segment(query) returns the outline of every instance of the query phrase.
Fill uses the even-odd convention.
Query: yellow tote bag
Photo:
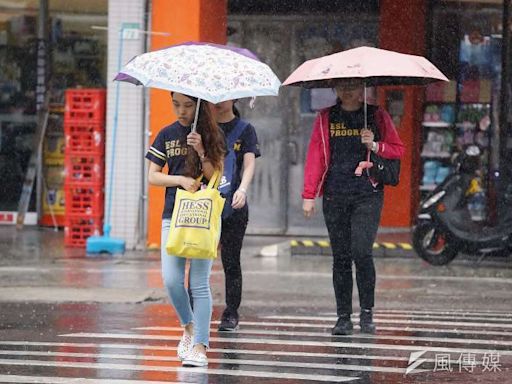
[[[220,194],[218,187],[220,180],[220,172],[216,171],[212,176],[206,189],[199,190],[193,193],[181,189],[177,189],[176,196],[169,234],[166,244],[167,254],[188,258],[209,259],[216,258],[221,229],[221,215],[224,206],[225,200]]]

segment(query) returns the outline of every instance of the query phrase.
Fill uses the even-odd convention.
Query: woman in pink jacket
[[[389,159],[396,159],[402,156],[404,148],[388,113],[379,107],[367,105],[367,121],[369,129],[365,129],[364,105],[362,99],[364,84],[358,80],[339,80],[336,84],[337,104],[320,112],[315,121],[305,164],[303,199],[303,209],[305,217],[311,217],[315,211],[315,198],[323,196],[323,212],[330,239],[333,255],[333,282],[336,300],[338,321],[332,330],[332,335],[343,335],[352,334],[353,326],[351,321],[352,307],[352,261],[355,264],[361,311],[360,316],[360,325],[362,333],[374,333],[373,313],[375,286],[375,270],[372,253],[373,245],[377,233],[383,202],[383,185],[376,184],[367,172],[355,172],[360,163],[366,160],[368,151],[373,151],[376,155]]]

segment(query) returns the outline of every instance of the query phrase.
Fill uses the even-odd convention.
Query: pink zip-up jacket
[[[330,159],[329,120],[329,114],[330,108],[320,110],[313,125],[313,129],[306,158],[304,176],[304,187],[302,195],[302,199],[312,199],[322,196],[324,183],[328,170]],[[379,130],[380,140],[376,154],[384,158],[391,159],[397,159],[403,156],[405,148],[398,134],[390,116],[384,109],[378,108],[375,114],[375,120]]]

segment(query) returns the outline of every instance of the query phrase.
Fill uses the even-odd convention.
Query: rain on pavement
[[[496,259],[477,264],[471,258],[461,257],[447,267],[430,267],[415,256],[376,258],[378,278],[375,317],[378,330],[377,335],[361,335],[358,328],[357,289],[355,293],[353,318],[356,328],[352,336],[330,336],[330,329],[336,321],[331,276],[331,259],[325,256],[264,258],[256,256],[261,247],[277,240],[265,237],[247,237],[243,253],[244,289],[239,330],[233,333],[218,333],[216,329],[223,306],[223,273],[220,263],[216,262],[212,276],[214,307],[208,368],[183,368],[176,356],[176,347],[181,335],[178,321],[167,301],[161,282],[158,255],[153,252],[128,252],[122,257],[82,258],[79,253],[62,248],[59,234],[50,231],[2,229],[0,238],[0,382],[5,383],[254,383],[469,383],[509,383],[512,363],[512,271],[510,259]]]

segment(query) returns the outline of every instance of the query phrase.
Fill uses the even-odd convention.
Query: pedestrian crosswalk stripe
[[[278,372],[238,370],[210,368],[186,368],[180,367],[143,365],[123,364],[102,363],[82,362],[54,361],[32,360],[0,359],[0,365],[31,366],[53,367],[66,368],[85,368],[103,370],[143,371],[177,372],[200,373],[211,375],[222,375],[244,377],[254,377],[276,379],[301,380],[312,380],[324,382],[345,382],[357,380],[357,377],[334,376],[330,375],[308,374],[302,374]]]
[[[241,343],[254,344],[283,345],[311,346],[359,348],[396,350],[417,351],[422,351],[426,349],[435,352],[447,352],[460,353],[465,352],[470,353],[488,353],[489,349],[476,348],[454,347],[450,348],[433,346],[429,345],[425,346],[417,343],[413,345],[379,344],[356,342],[349,342],[339,341],[331,342],[325,341],[293,340],[258,338],[241,338],[219,337],[210,337],[210,342],[227,343],[233,343],[237,344]],[[181,336],[152,335],[113,333],[84,333],[75,333],[58,335],[64,337],[89,338],[144,340],[177,341],[181,340]],[[500,354],[507,355],[512,355],[512,350],[500,350]],[[470,339],[466,344],[472,344]],[[379,340],[378,336],[373,340]],[[447,342],[446,338],[441,341]]]
[[[502,331],[485,331],[470,329],[439,328],[410,327],[408,324],[401,327],[392,327],[379,325],[377,330],[381,331],[417,332],[453,334],[459,335],[464,334],[493,336],[512,336],[512,332]],[[334,325],[332,324],[302,323],[282,322],[271,322],[259,321],[255,322],[247,321],[241,321],[239,326],[261,326],[301,328],[312,328],[329,329]],[[219,324],[219,321],[213,321],[212,324]],[[353,328],[358,329],[359,327],[356,323]]]
[[[259,349],[243,349],[221,348],[208,348],[209,354],[237,354],[290,357],[308,357],[318,359],[338,359],[342,358],[347,359],[380,360],[397,361],[408,361],[410,356],[395,356],[373,355],[368,353],[362,354],[331,353],[319,352],[286,351]],[[178,347],[152,344],[140,344],[100,343],[42,342],[16,341],[0,341],[0,346],[12,346],[35,347],[39,348],[44,347],[50,347],[57,348],[66,347],[79,349],[80,348],[88,349],[95,348],[118,350],[128,349],[131,350],[139,350],[157,352],[163,352],[176,351]],[[427,362],[434,362],[434,359],[426,359]]]
[[[379,313],[374,315],[381,318],[418,318],[427,319],[462,320],[478,320],[487,321],[494,322],[492,321],[501,322],[508,322],[512,323],[512,318],[494,317],[469,316],[455,315],[433,314],[408,314],[394,313],[396,314],[388,313]],[[356,315],[354,317],[358,318],[360,316]]]
[[[512,324],[512,318],[506,317],[496,317],[487,316],[485,317],[468,315],[470,316],[439,314],[432,314],[420,313],[416,314],[408,313],[384,313],[380,311],[378,312],[374,312],[374,318],[384,319],[388,318],[403,319],[417,319],[440,320],[459,320],[463,321],[466,320],[487,321],[491,323],[496,322],[501,322],[505,324]],[[334,317],[337,315],[334,313],[329,313],[325,314],[320,314],[323,316]],[[360,314],[352,314],[352,319],[358,319]]]
[[[477,312],[471,311],[456,311],[434,310],[407,310],[385,309],[379,309],[378,312],[380,314],[384,313],[395,314],[427,314],[436,315],[440,314],[444,315],[463,316],[475,316],[488,317],[486,316],[495,317],[505,317],[512,318],[512,313],[508,312],[482,311]],[[329,315],[336,315],[333,313],[329,313]]]
[[[257,335],[266,336],[278,336],[301,337],[331,338],[344,339],[348,338],[353,339],[359,338],[360,339],[378,340],[411,341],[438,342],[444,342],[454,344],[467,344],[490,345],[498,347],[512,346],[512,341],[480,339],[476,339],[448,337],[433,337],[413,336],[391,335],[381,335],[356,334],[345,336],[332,336],[331,334],[323,332],[311,332],[291,331],[259,329],[249,329],[243,328],[237,330],[237,334]],[[184,328],[178,327],[141,327],[136,330],[160,331],[177,332],[182,332]]]
[[[498,328],[503,328],[512,329],[512,324],[506,323],[489,323],[444,321],[423,320],[409,319],[400,320],[392,319],[380,319],[376,317],[374,320],[375,323],[402,324],[429,325],[467,327]],[[268,316],[264,316],[263,319],[280,320],[290,320],[313,321],[318,321],[333,322],[337,321],[337,317],[300,316],[277,316],[272,315]]]
[[[0,374],[0,383],[17,383],[40,384],[68,384],[74,382],[78,384],[151,384],[181,384],[177,382],[165,381],[128,380],[119,379],[85,378],[80,378],[78,379],[70,377],[39,376],[28,376],[7,374],[9,375]]]
[[[161,361],[174,362],[178,363],[181,361],[175,356],[136,355],[130,354],[92,353],[55,352],[47,351],[0,351],[0,355],[40,357],[54,357],[107,359],[116,360],[120,359],[124,360],[128,360]],[[372,365],[362,365],[333,363],[320,363],[300,362],[300,368],[316,369],[339,370],[370,372],[393,373],[404,374],[404,368],[389,367]],[[209,363],[228,365],[258,366],[267,367],[296,368],[298,364],[294,361],[251,360],[247,359],[229,358],[231,359],[208,357]],[[365,359],[365,356],[360,356],[359,359]]]

